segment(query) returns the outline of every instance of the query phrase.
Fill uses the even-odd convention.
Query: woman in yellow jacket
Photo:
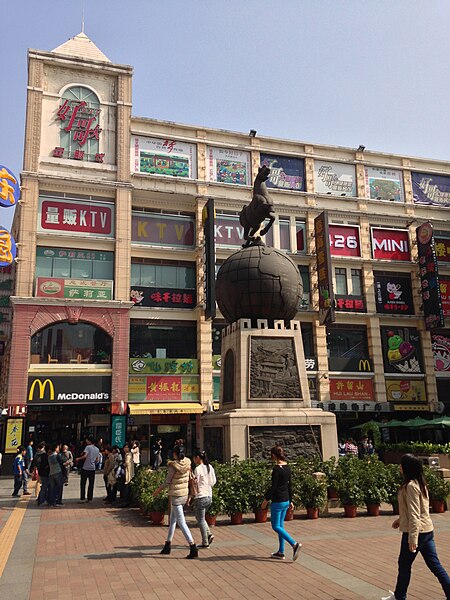
[[[382,600],[406,600],[408,587],[410,582],[412,565],[419,551],[422,555],[426,564],[431,571],[438,579],[448,600],[450,600],[450,578],[438,559],[434,538],[434,529],[429,513],[429,502],[428,491],[423,473],[423,467],[421,461],[411,454],[407,454],[402,457],[401,466],[404,481],[398,494],[399,510],[399,518],[393,522],[392,527],[402,532],[401,548],[398,563],[398,577],[395,592],[390,592],[389,596],[382,598]]]

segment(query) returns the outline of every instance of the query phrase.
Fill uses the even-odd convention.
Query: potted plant
[[[438,513],[443,513],[445,510],[445,503],[450,493],[450,482],[446,481],[439,473],[432,469],[426,467],[425,473],[430,501],[433,512]]]
[[[310,474],[305,474],[299,484],[294,497],[294,503],[297,504],[297,502],[306,509],[308,519],[314,519],[318,518],[319,512],[319,508],[323,506],[327,499],[327,485],[326,480],[318,478]]]
[[[327,482],[327,495],[328,499],[333,500],[337,500],[339,497],[337,487],[337,482],[336,473],[337,465],[335,457],[332,457],[328,460],[322,462],[318,470],[326,474]]]
[[[216,520],[217,516],[224,513],[224,505],[223,500],[221,496],[220,490],[217,485],[213,489],[212,502],[206,513],[205,518],[209,526],[213,526],[216,524]]]
[[[344,507],[345,517],[355,517],[357,513],[357,507],[364,505],[364,494],[361,486],[360,467],[359,468],[360,461],[354,457],[343,457],[339,462],[336,475],[337,487],[340,499]]]
[[[249,501],[247,489],[247,483],[243,475],[244,468],[237,457],[233,457],[231,464],[226,466],[221,472],[222,479],[221,484],[222,496],[225,512],[230,516],[232,525],[242,524],[243,520],[243,514],[249,510]]]
[[[152,498],[150,506],[150,519],[154,525],[164,525],[164,516],[168,509],[168,494],[166,490],[164,490],[157,496]]]
[[[270,467],[268,463],[262,461],[250,460],[241,462],[241,477],[245,480],[248,497],[248,503],[255,514],[255,523],[265,523],[267,520],[268,508],[262,509],[261,505],[264,499],[265,494],[270,487],[271,475]]]
[[[367,507],[368,516],[379,516],[380,504],[388,500],[387,485],[387,472],[384,464],[375,456],[368,459],[361,461],[361,485],[363,490],[364,500]]]
[[[398,499],[398,492],[403,482],[403,477],[400,468],[400,464],[389,464],[385,465],[386,473],[386,491],[388,499],[387,501],[392,504],[394,516],[399,514]]]

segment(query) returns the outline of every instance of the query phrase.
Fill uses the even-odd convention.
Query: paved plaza
[[[103,503],[102,476],[97,476],[94,502],[89,505],[77,503],[79,478],[73,475],[69,486],[65,488],[65,506],[60,508],[37,508],[34,497],[18,500],[11,498],[12,479],[0,479],[0,568],[3,574],[0,580],[0,600],[138,600],[143,599],[168,600],[177,599],[224,600],[233,599],[378,600],[395,582],[399,535],[389,527],[393,518],[388,509],[378,518],[366,517],[363,510],[357,519],[342,518],[342,509],[333,509],[329,517],[313,521],[298,517],[287,525],[291,534],[302,541],[304,547],[297,563],[276,561],[267,557],[276,549],[275,537],[269,524],[253,524],[250,516],[242,526],[225,526],[229,519],[223,516],[214,530],[215,538],[212,547],[200,551],[200,558],[196,561],[184,560],[187,550],[180,531],[175,534],[173,554],[164,557],[159,554],[167,529],[153,526],[134,509],[106,507]],[[409,600],[443,600],[443,593],[419,556],[414,566]],[[450,515],[433,515],[439,554],[444,565],[450,570]],[[188,514],[188,523],[194,525],[193,515]],[[199,541],[199,531],[194,529],[194,538]]]

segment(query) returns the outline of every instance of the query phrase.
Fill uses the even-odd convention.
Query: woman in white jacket
[[[205,451],[198,450],[194,452],[194,461],[197,466],[194,471],[195,481],[195,500],[194,504],[195,516],[200,528],[202,539],[202,543],[200,547],[207,548],[212,544],[214,538],[205,519],[205,515],[212,502],[212,488],[216,482],[216,477],[214,469],[209,462]]]

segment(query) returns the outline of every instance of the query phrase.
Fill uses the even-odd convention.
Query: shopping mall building
[[[26,123],[21,201],[16,211],[13,233],[18,243],[11,335],[4,354],[4,374],[9,376],[2,401],[10,417],[22,419],[24,440],[32,435],[37,439],[75,441],[87,430],[110,441],[126,426],[128,437],[141,440],[145,451],[152,436],[159,435],[168,447],[175,437],[185,437],[190,447],[199,441],[202,413],[216,409],[219,396],[221,331],[225,324],[219,313],[213,321],[205,317],[202,209],[209,197],[215,199],[216,266],[244,243],[238,213],[251,198],[252,181],[261,163],[272,168],[268,183],[278,217],[265,242],[285,251],[297,264],[305,287],[299,310],[312,405],[335,413],[340,431],[372,417],[412,416],[418,411],[450,411],[450,328],[426,331],[417,251],[416,228],[429,219],[433,225],[444,313],[450,316],[450,163],[356,149],[311,144],[132,116],[132,67],[112,63],[83,32],[52,51],[29,50]],[[328,213],[337,321],[325,327],[319,324],[314,218],[326,209]],[[129,415],[122,421],[111,433],[111,416]],[[5,445],[6,421],[1,438]]]

